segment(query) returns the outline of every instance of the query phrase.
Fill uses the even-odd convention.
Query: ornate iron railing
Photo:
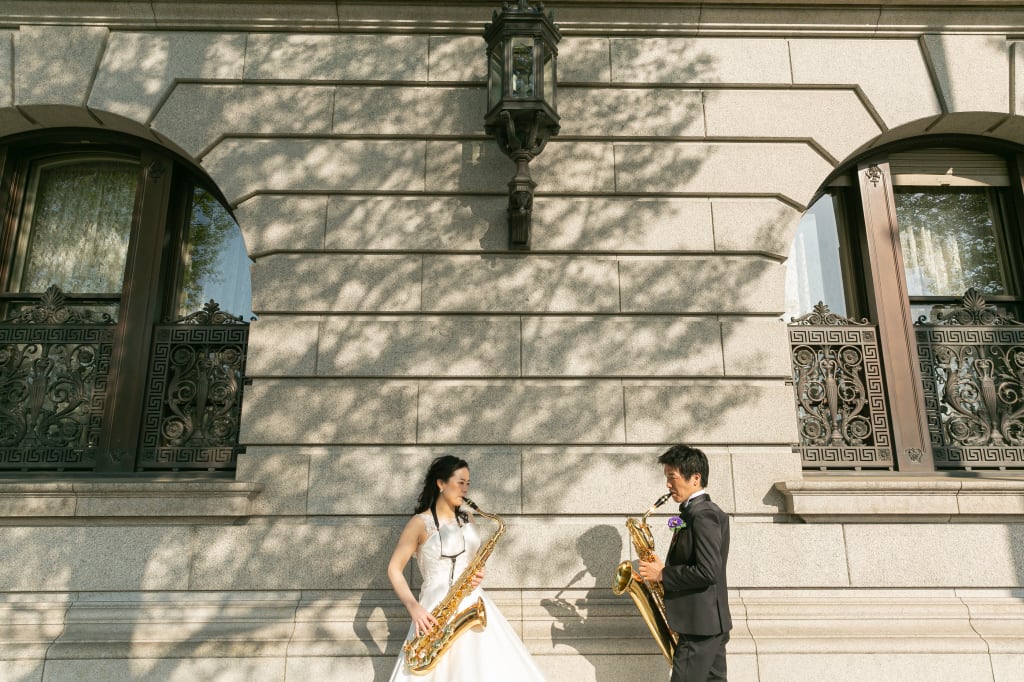
[[[51,286],[36,303],[21,303],[0,324],[0,470],[66,470],[89,469],[95,466],[95,451],[100,435],[114,331],[113,320],[106,314],[94,315],[91,310],[69,303],[59,287]]]
[[[0,470],[92,470],[112,452],[100,453],[104,430],[118,427],[103,422],[110,370],[116,322],[107,311],[117,307],[93,297],[67,296],[53,285],[38,299],[17,295],[7,295],[7,318],[0,322]],[[200,311],[154,328],[140,443],[134,462],[135,470],[200,469],[233,469],[239,452],[238,437],[249,324],[221,310],[213,300]]]
[[[140,469],[234,469],[239,450],[238,439],[248,332],[248,323],[221,310],[212,299],[202,310],[169,324],[156,326],[145,405],[142,444],[138,465]]]
[[[975,289],[967,291],[960,305],[934,307],[931,320],[920,318],[916,324],[916,340],[921,366],[929,431],[936,468],[1024,468],[1024,325],[987,303]]]
[[[800,437],[798,448],[805,468],[824,469],[893,468],[893,451],[876,328],[865,321],[856,321],[833,314],[823,302],[819,302],[811,313],[795,319],[789,327],[791,357]]]

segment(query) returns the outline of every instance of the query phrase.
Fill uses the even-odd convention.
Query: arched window
[[[239,449],[237,439],[251,298],[248,260],[238,226],[200,170],[164,148],[132,137],[64,128],[0,143],[0,304],[0,470],[130,471],[181,469],[232,469]]]
[[[790,336],[804,466],[811,469],[876,468],[915,471],[938,469],[1024,468],[1024,326],[1018,322],[1024,309],[1024,250],[1022,246],[1024,195],[1017,151],[966,138],[947,138],[924,146],[903,144],[879,151],[834,176],[800,222],[791,252],[787,274],[787,319],[791,319]]]

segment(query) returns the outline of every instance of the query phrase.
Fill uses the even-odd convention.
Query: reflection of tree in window
[[[960,295],[970,287],[989,294],[1006,294],[1005,276],[1001,265],[990,191],[982,188],[935,189],[915,188],[896,188],[895,195],[897,217],[910,296],[941,296]]]
[[[204,189],[196,188],[193,192],[187,238],[187,253],[183,263],[181,292],[178,315],[182,316],[199,309],[206,301],[215,300],[224,310],[248,318],[251,314],[249,308],[251,297],[248,268],[249,262],[239,228],[226,208]]]

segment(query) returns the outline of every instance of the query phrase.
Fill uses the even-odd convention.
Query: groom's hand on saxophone
[[[479,571],[478,570],[471,580],[471,589],[476,589],[481,584],[485,577],[485,571],[483,567]]]
[[[662,582],[662,572],[665,564],[655,555],[652,555],[651,561],[647,561],[641,560],[638,562],[639,566],[639,573],[644,580],[648,582]]]

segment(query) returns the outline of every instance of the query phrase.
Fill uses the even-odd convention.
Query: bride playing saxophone
[[[468,463],[459,458],[447,454],[434,460],[428,470],[414,512],[401,534],[387,568],[387,574],[396,594],[408,611],[412,620],[407,640],[407,645],[438,627],[446,627],[431,613],[463,578],[469,580],[465,595],[457,606],[458,611],[470,610],[479,599],[485,615],[452,642],[447,650],[427,669],[415,670],[410,668],[405,650],[399,657],[390,678],[392,682],[417,681],[442,682],[543,682],[544,678],[523,643],[492,601],[479,586],[484,577],[483,567],[466,577],[466,569],[476,561],[482,542],[472,515],[462,506],[467,500],[470,478]],[[415,599],[404,574],[405,567],[414,555],[423,580],[419,597]],[[493,537],[483,549],[483,560],[495,543]]]

